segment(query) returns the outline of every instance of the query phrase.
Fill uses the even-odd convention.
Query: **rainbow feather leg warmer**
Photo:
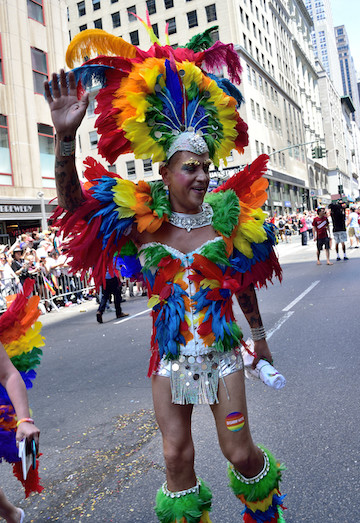
[[[282,503],[285,496],[280,495],[279,484],[281,480],[281,475],[285,467],[275,460],[274,456],[266,449],[261,447],[264,457],[264,468],[255,478],[244,478],[230,463],[228,472],[230,480],[230,485],[235,495],[245,504],[244,517],[243,521],[246,523],[285,523]]]
[[[211,509],[211,504],[212,496],[210,488],[199,478],[196,486],[186,491],[176,492],[169,492],[166,486],[166,481],[158,491],[156,498],[156,502],[155,511],[160,522],[163,523],[211,523],[209,512]]]

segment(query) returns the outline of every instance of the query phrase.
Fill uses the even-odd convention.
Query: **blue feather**
[[[109,66],[98,64],[90,65],[86,65],[73,69],[72,71],[74,74],[76,83],[77,85],[80,81],[83,88],[90,88],[94,86],[94,83],[96,86],[105,87],[106,85],[106,74],[108,70],[115,69]],[[52,82],[49,82],[49,86],[52,95]],[[67,83],[69,72],[66,73],[66,74]],[[58,83],[59,81],[59,74],[58,76]]]
[[[166,76],[166,93],[170,98],[175,106],[177,115],[180,121],[182,121],[182,111],[184,102],[183,97],[182,86],[179,79],[178,72],[173,71],[169,60],[165,60]]]
[[[227,95],[232,97],[235,98],[238,108],[244,101],[244,99],[239,89],[232,84],[229,79],[223,78],[219,78],[212,74],[208,73],[207,76],[208,76],[217,83],[218,87],[222,89]]]

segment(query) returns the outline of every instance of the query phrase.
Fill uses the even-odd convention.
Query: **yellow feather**
[[[73,68],[77,62],[83,62],[85,58],[94,55],[120,56],[124,58],[135,58],[137,52],[136,47],[122,39],[121,37],[117,37],[99,29],[88,29],[77,34],[72,40],[67,49],[66,56],[66,62],[69,68]]]
[[[113,200],[117,204],[118,208],[117,210],[120,218],[132,217],[135,213],[134,209],[137,203],[136,196],[136,185],[131,181],[122,179],[118,179],[116,185],[112,189],[114,196]]]
[[[28,329],[26,333],[18,339],[8,344],[4,345],[6,351],[9,357],[10,358],[26,353],[30,351],[35,347],[39,348],[45,345],[44,340],[40,333],[42,325],[38,320],[32,327]]]

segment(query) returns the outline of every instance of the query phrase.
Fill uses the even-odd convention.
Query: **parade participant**
[[[317,265],[321,265],[320,258],[320,253],[324,245],[326,253],[327,265],[334,265],[330,260],[330,249],[329,226],[329,222],[327,217],[325,208],[318,208],[317,211],[318,216],[315,217],[313,221],[313,231],[314,239],[317,243]]]
[[[14,475],[24,484],[26,498],[32,492],[41,492],[42,488],[39,483],[38,470],[38,462],[34,471],[31,467],[25,480],[23,479],[21,463],[18,453],[17,444],[25,438],[29,443],[34,439],[37,454],[39,450],[39,431],[30,415],[28,399],[26,388],[32,388],[32,383],[36,376],[35,368],[39,363],[42,352],[40,347],[45,344],[40,333],[41,324],[36,321],[40,313],[38,309],[39,298],[35,296],[29,297],[33,288],[33,281],[28,279],[24,283],[23,292],[19,294],[9,308],[0,318],[0,463],[3,459],[13,464]],[[25,516],[23,510],[14,506],[6,497],[4,493],[0,488],[0,515],[9,523],[22,523]]]
[[[69,211],[60,219],[63,209],[58,210],[55,217],[64,234],[75,271],[91,268],[98,285],[103,283],[106,270],[111,273],[120,259],[128,274],[139,272],[139,252],[153,319],[149,373],[151,377],[155,413],[162,434],[167,480],[157,493],[155,509],[160,522],[210,523],[211,490],[195,473],[191,421],[194,404],[210,404],[216,424],[221,449],[229,462],[230,484],[235,494],[245,505],[244,522],[283,522],[282,496],[279,491],[282,467],[267,449],[254,445],[249,427],[241,352],[242,333],[236,323],[232,309],[232,296],[236,296],[250,326],[257,357],[272,361],[254,289],[277,277],[281,278],[281,270],[273,250],[275,238],[260,207],[265,203],[268,182],[262,178],[268,157],[263,155],[207,196],[210,164],[225,161],[234,147],[240,154],[248,141],[246,124],[241,120],[236,108],[241,101],[241,94],[229,80],[216,78],[208,71],[226,65],[232,81],[240,81],[240,63],[233,46],[211,41],[210,30],[193,38],[186,48],[161,47],[150,27],[154,45],[146,52],[102,31],[90,30],[78,34],[68,48],[67,63],[73,68],[74,60],[101,54],[68,74],[52,75],[51,85],[45,82],[45,91],[57,135],[55,172],[59,205]],[[86,112],[88,96],[80,94],[92,76],[104,84],[97,96],[99,151],[111,165],[120,154],[134,152],[136,158],[150,158],[159,164],[162,181],[133,183],[105,169],[91,158],[87,159],[86,188],[81,186],[76,172],[74,152],[76,132]]]
[[[346,225],[348,228],[349,235],[350,241],[350,249],[353,249],[354,237],[356,242],[355,248],[359,248],[360,227],[359,226],[358,219],[358,215],[355,207],[350,207],[350,212],[348,216],[346,221]]]
[[[343,257],[345,261],[349,259],[346,255],[346,243],[347,239],[346,224],[345,225],[346,217],[345,209],[346,205],[341,199],[334,203],[330,204],[329,208],[331,212],[331,216],[333,227],[333,234],[335,241],[335,248],[337,256],[337,261],[341,261],[339,250],[339,245],[341,242],[343,253]]]

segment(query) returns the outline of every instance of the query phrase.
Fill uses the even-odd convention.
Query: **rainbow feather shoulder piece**
[[[35,368],[39,365],[42,354],[41,348],[44,344],[44,339],[41,335],[41,323],[37,321],[40,314],[38,307],[39,301],[39,296],[30,296],[35,282],[29,279],[24,282],[23,292],[19,293],[9,308],[0,318],[0,340],[13,364],[21,374],[27,390],[32,388],[36,373]],[[36,470],[30,469],[26,481],[23,480],[16,442],[16,418],[14,409],[5,388],[0,385],[0,463],[3,459],[13,464],[14,475],[24,484],[26,498],[32,492],[40,492],[44,489],[40,486],[38,472],[38,459]]]
[[[265,222],[265,214],[261,209],[267,198],[266,190],[268,186],[268,181],[262,177],[265,171],[268,159],[268,155],[260,155],[252,164],[236,174],[206,197],[206,201],[212,206],[214,211],[213,226],[222,236],[225,242],[230,263],[243,290],[251,284],[261,287],[275,276],[281,280],[282,276],[282,271],[273,247],[276,243],[276,238],[270,225]],[[217,255],[212,256],[210,252],[209,259],[215,263]]]

